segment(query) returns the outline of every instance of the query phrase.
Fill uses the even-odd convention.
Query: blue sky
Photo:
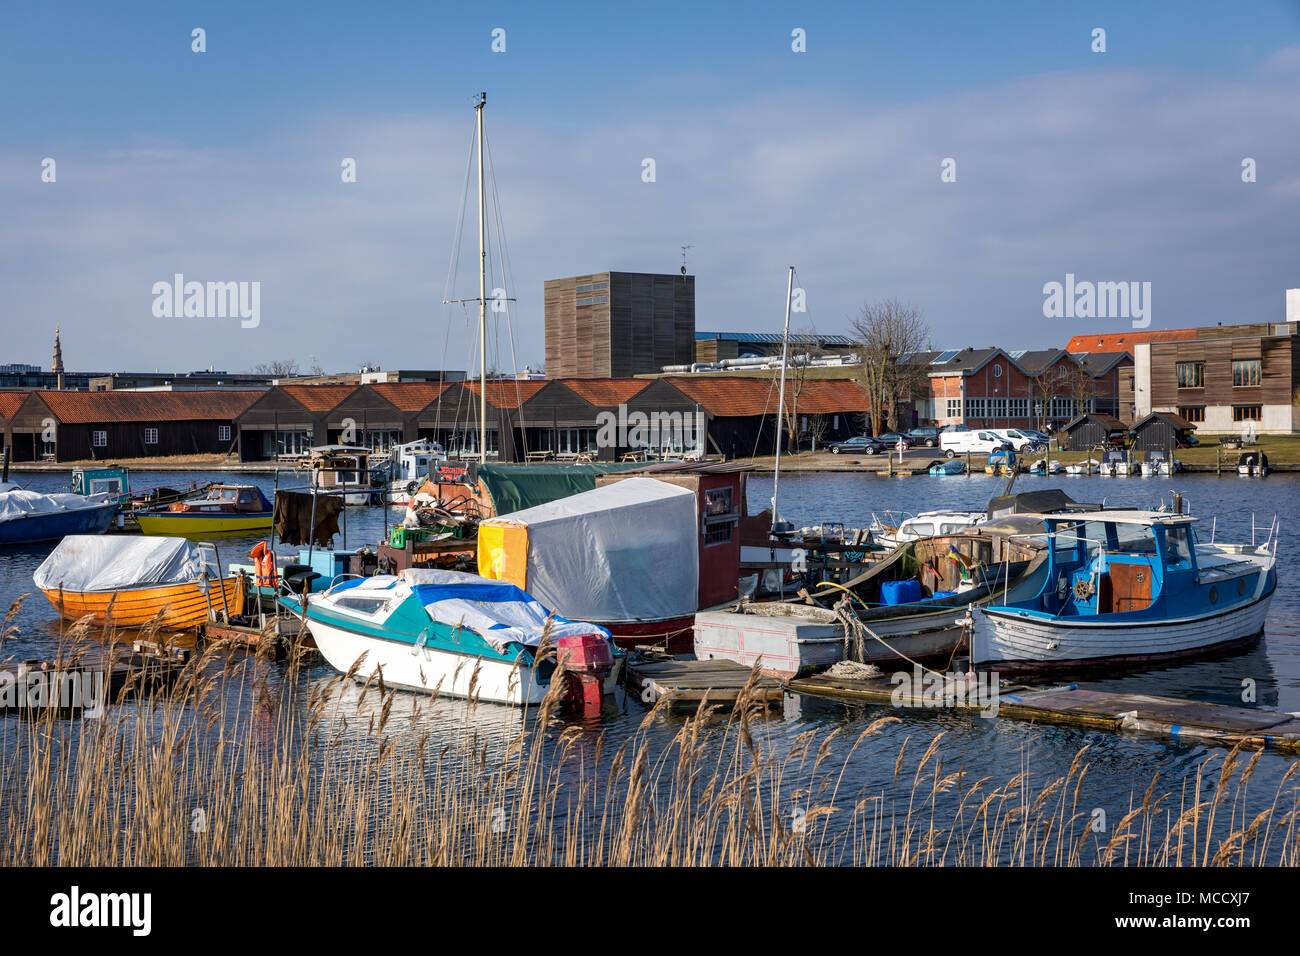
[[[495,328],[490,359],[504,369],[542,359],[542,281],[595,270],[676,271],[689,242],[700,329],[777,330],[782,317],[785,265],[796,264],[810,309],[797,323],[839,333],[864,302],[896,296],[920,307],[938,347],[1062,345],[1073,333],[1127,329],[1127,319],[1044,319],[1042,284],[1065,278],[1152,282],[1152,327],[1282,319],[1283,289],[1300,285],[1300,138],[1294,118],[1300,83],[1300,3],[748,4],[740,11],[707,4],[284,4],[170,3],[10,5],[0,35],[0,272],[6,333],[1,361],[47,364],[54,325],[62,326],[67,364],[91,370],[242,368],[280,357],[333,370],[476,365],[463,312],[442,306],[478,90],[489,91],[487,121],[513,275],[511,328]],[[151,285],[180,272],[192,280],[261,282],[261,324],[245,330],[232,320],[155,318]],[[465,256],[452,297],[473,295],[473,255]],[[358,182],[340,182],[342,158],[357,160]],[[940,182],[940,162],[956,159],[957,182]],[[206,29],[207,52],[191,52],[192,28]],[[1257,182],[1241,182],[1242,158],[1257,161]],[[807,53],[791,51],[793,28],[807,30]],[[642,158],[656,159],[656,182],[641,182]],[[491,52],[491,30],[506,30],[506,53]],[[1093,28],[1106,29],[1106,53],[1091,52]],[[41,182],[43,158],[56,159],[57,181]]]

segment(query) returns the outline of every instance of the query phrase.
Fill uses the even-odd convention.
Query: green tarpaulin
[[[593,490],[596,486],[596,477],[601,474],[644,468],[645,463],[607,463],[603,464],[537,465],[478,465],[477,475],[490,495],[496,514],[501,515],[547,503],[579,493]]]

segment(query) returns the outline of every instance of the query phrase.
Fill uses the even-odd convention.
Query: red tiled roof
[[[568,378],[556,380],[594,406],[614,406],[628,402],[651,384],[650,380],[605,378],[601,379],[575,379]]]
[[[487,385],[486,401],[491,405],[500,409],[517,409],[549,383],[543,380],[488,380]],[[465,386],[476,396],[480,394],[479,382],[471,382]]]
[[[408,383],[379,383],[369,386],[378,394],[397,408],[404,411],[421,411],[443,394],[449,386],[447,383],[425,382],[410,382]]]
[[[69,424],[97,423],[115,421],[233,420],[265,393],[259,390],[139,391],[40,391],[35,393],[61,422]]]
[[[1168,330],[1134,331],[1115,333],[1098,333],[1075,335],[1066,346],[1066,351],[1073,353],[1082,352],[1131,352],[1134,346],[1141,343],[1183,341],[1196,338],[1196,329],[1174,329]]]
[[[19,407],[26,399],[29,393],[24,391],[9,391],[7,392],[0,392],[0,419],[11,419]]]
[[[321,412],[332,410],[357,389],[356,385],[287,385],[281,387],[283,391],[309,410]]]
[[[704,375],[700,376],[673,376],[666,380],[712,415],[723,417],[745,417],[776,413],[779,386],[776,379]],[[787,409],[809,414],[829,414],[869,410],[867,393],[854,382],[840,379],[829,380],[806,380],[801,387],[787,381],[786,402]]]

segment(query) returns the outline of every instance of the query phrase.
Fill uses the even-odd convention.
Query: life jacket
[[[275,562],[275,555],[265,542],[258,542],[249,554],[254,563],[256,583],[260,587],[276,588],[278,584],[278,574]]]

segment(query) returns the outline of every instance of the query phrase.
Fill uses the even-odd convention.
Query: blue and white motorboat
[[[67,493],[44,494],[18,488],[0,491],[0,545],[27,544],[61,539],[70,534],[103,534],[109,528],[118,509],[118,503],[103,496],[89,496]]]
[[[346,579],[307,599],[304,618],[317,646],[330,665],[362,682],[378,676],[390,687],[524,706],[540,703],[550,689],[555,667],[553,659],[535,659],[544,634],[564,652],[566,645],[583,644],[610,662],[600,675],[600,692],[613,693],[624,655],[614,647],[608,631],[595,625],[560,618],[513,584],[465,573],[432,569],[406,569],[399,574]],[[280,603],[296,615],[303,611],[296,597],[284,596]]]
[[[1136,663],[1189,656],[1251,643],[1262,633],[1267,611],[1276,588],[1276,525],[1267,542],[1259,546],[1196,542],[1193,516],[1159,511],[1103,510],[1080,514],[1043,514],[1050,542],[1046,583],[1033,598],[973,609],[972,662],[1004,670],[1077,667],[1107,663]]]
[[[1109,449],[1103,452],[1099,474],[1106,477],[1127,476],[1132,473],[1132,464],[1127,451],[1123,449]]]

